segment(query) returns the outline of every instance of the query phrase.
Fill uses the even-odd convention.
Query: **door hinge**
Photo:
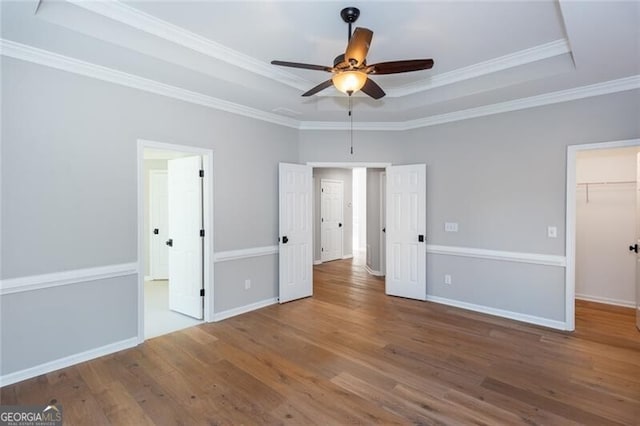
[[[322,253],[324,250],[324,248],[321,248]]]
[[[200,289],[200,295],[202,298],[205,294],[205,290],[204,289]]]
[[[206,230],[202,229],[200,231],[200,237],[204,237],[205,235],[205,231]]]
[[[199,177],[202,177],[200,178],[204,177],[204,170],[200,169],[202,170],[199,170]]]

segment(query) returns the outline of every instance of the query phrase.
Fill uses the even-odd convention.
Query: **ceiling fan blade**
[[[304,69],[324,71],[328,72],[332,72],[334,70],[330,67],[318,65],[308,64],[292,62],[288,62],[284,61],[275,60],[270,62],[271,64],[281,66],[297,68]]]
[[[361,90],[364,93],[377,100],[385,96],[386,94],[380,86],[371,79],[367,77],[367,80]]]
[[[434,63],[433,59],[418,59],[416,60],[407,60],[384,62],[371,65],[368,68],[372,74],[391,74],[408,72],[431,69]]]
[[[345,61],[356,67],[361,66],[365,61],[373,35],[372,31],[366,28],[357,27],[353,33],[345,52]]]
[[[333,85],[333,83],[331,79],[330,79],[316,86],[303,94],[301,95],[304,97],[312,96],[313,95]]]

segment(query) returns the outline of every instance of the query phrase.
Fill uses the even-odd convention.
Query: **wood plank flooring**
[[[344,424],[511,425],[640,425],[640,334],[634,326],[634,310],[583,302],[577,304],[577,332],[569,334],[440,305],[384,296],[384,280],[370,276],[361,267],[348,260],[328,263],[315,267],[315,297],[282,305],[272,306],[217,323],[202,325],[147,341],[141,346],[2,388],[1,404],[41,404],[54,400],[63,405],[65,424],[91,425],[195,424],[241,424],[340,425]]]

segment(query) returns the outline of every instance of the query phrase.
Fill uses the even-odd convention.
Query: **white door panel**
[[[321,182],[321,261],[324,262],[342,258],[343,253],[343,198],[344,194],[343,181],[336,180],[322,179]]]
[[[279,168],[279,227],[280,231],[279,252],[279,301],[282,303],[301,298],[311,296],[313,292],[312,261],[312,172],[310,166],[280,163]]]
[[[422,300],[426,300],[426,167],[423,163],[418,165],[397,166],[387,167],[387,192],[386,239],[387,253],[386,294]]]
[[[199,174],[202,167],[201,157],[196,156],[176,159],[168,161],[168,233],[172,245],[169,249],[169,309],[200,319],[203,319],[203,299],[200,292],[203,287],[203,242],[200,232],[203,228],[202,203],[202,179]]]
[[[637,155],[637,169],[636,192],[636,244],[640,246],[640,152]],[[640,254],[638,254],[639,249],[636,249],[636,275],[635,279],[636,285],[636,326],[640,331]]]
[[[168,262],[169,250],[165,243],[168,238],[168,193],[167,170],[152,170],[150,174],[149,185],[150,232],[150,274],[152,279],[157,280],[161,280],[168,279]]]

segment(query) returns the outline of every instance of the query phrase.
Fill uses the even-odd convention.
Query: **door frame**
[[[380,241],[379,248],[380,270],[381,276],[386,276],[386,232],[383,232],[382,229],[386,229],[386,167],[385,171],[380,173],[379,181],[380,187],[379,189],[380,193],[380,212],[379,210],[380,225],[382,225],[379,229],[379,235]],[[384,218],[384,224],[382,219]]]
[[[320,215],[321,219],[320,230],[320,240],[321,248],[325,247],[324,246],[322,227],[324,215],[323,214],[323,204],[322,200],[323,194],[322,187],[323,189],[323,182],[340,183],[342,189],[341,200],[342,221],[344,224],[344,180],[335,179],[321,178],[320,181],[320,186],[321,190],[320,197]],[[344,258],[344,231],[345,227],[343,225],[340,230],[342,234],[341,242],[340,247],[340,256],[336,259],[331,259],[336,260]],[[321,253],[321,263],[325,262],[322,258],[322,250]]]
[[[205,293],[204,302],[204,322],[210,322],[214,321],[214,282],[213,243],[214,225],[213,216],[213,150],[204,148],[139,139],[137,139],[137,210],[138,216],[137,220],[138,286],[138,325],[137,338],[139,343],[144,343],[144,229],[148,226],[144,211],[144,198],[145,194],[144,181],[144,149],[149,148],[187,153],[202,156],[202,161],[204,173],[203,182],[203,217],[205,233],[203,244],[204,248],[203,252],[204,286]]]
[[[151,279],[156,279],[157,273],[154,266],[153,260],[155,256],[154,249],[154,239],[153,228],[152,228],[154,220],[154,210],[151,209],[152,204],[152,200],[154,196],[155,191],[157,191],[153,182],[153,176],[164,175],[166,181],[167,175],[167,170],[160,170],[154,169],[150,170],[149,177],[149,209],[150,207],[149,216],[149,223],[147,224],[149,232],[149,275]]]
[[[615,141],[596,143],[572,145],[567,146],[566,205],[566,215],[565,232],[566,236],[565,247],[565,257],[566,261],[565,274],[565,329],[568,331],[575,331],[575,306],[576,242],[576,165],[577,153],[581,151],[622,148],[627,147],[640,146],[640,139],[628,139]]]

